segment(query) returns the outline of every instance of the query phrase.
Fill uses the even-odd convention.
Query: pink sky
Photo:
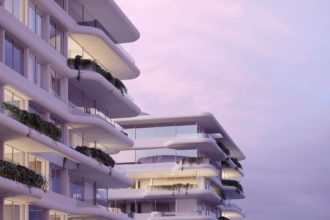
[[[246,154],[247,159],[244,163],[246,177],[244,182],[247,200],[238,202],[246,211],[247,219],[255,220],[274,219],[308,219],[329,220],[330,216],[328,209],[330,202],[330,161],[327,157],[329,153],[330,107],[330,30],[330,1],[322,0],[311,1],[297,0],[286,1],[230,0],[208,0],[204,1],[190,0],[145,0],[141,1],[117,0],[118,4],[141,32],[141,38],[136,42],[124,45],[134,58],[141,71],[141,77],[127,82],[130,94],[144,111],[155,114],[180,113],[199,111],[212,112]]]

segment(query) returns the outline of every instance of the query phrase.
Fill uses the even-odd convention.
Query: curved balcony
[[[240,190],[234,185],[227,185],[223,184],[219,177],[209,177],[210,180],[218,187],[223,191],[225,192],[225,195],[226,199],[244,199],[245,197],[244,192]]]
[[[99,187],[120,187],[124,186],[128,187],[133,184],[133,180],[129,179],[125,174],[101,164],[97,161],[84,155],[69,147],[59,142],[56,142],[49,137],[36,131],[5,115],[0,112],[0,120],[2,125],[0,128],[0,135],[7,144],[14,146],[20,146],[19,150],[26,152],[30,152],[45,153],[54,152],[80,164],[82,164],[74,171],[86,177],[96,181],[100,184]]]
[[[231,219],[244,218],[245,216],[241,208],[234,204],[224,204],[219,206],[218,206],[222,213],[222,216],[228,218],[226,219]]]
[[[45,110],[50,112],[63,121],[70,122],[73,128],[82,132],[90,132],[90,136],[93,141],[96,141],[104,146],[108,152],[114,153],[120,150],[129,149],[133,145],[133,141],[128,138],[123,132],[121,128],[114,123],[103,119],[98,116],[85,113],[73,108],[66,103],[51,95],[24,77],[20,75],[2,63],[0,63],[0,67],[2,70],[0,74],[1,81],[6,84],[12,86],[17,90],[28,96],[30,100],[34,100],[36,103],[40,103]]]
[[[155,199],[160,198],[158,199],[175,198],[199,198],[205,201],[209,202],[213,204],[222,204],[222,199],[217,194],[210,190],[202,189],[196,185],[187,189],[184,187],[184,183],[180,189],[176,188],[173,188],[173,185],[164,186],[164,188],[160,188],[160,186],[152,186],[147,189],[123,189],[109,190],[109,200],[115,201],[116,200],[127,200],[150,199]]]
[[[97,27],[104,32],[116,43],[125,43],[135,41],[139,38],[140,35],[138,31],[135,27],[122,11],[113,0],[100,0],[96,3],[88,0],[78,0],[74,1],[70,0],[69,3],[69,13],[74,19],[78,23],[82,25],[91,26]]]
[[[135,65],[132,59],[128,55],[127,57],[127,52],[123,51],[123,48],[116,45],[108,38],[106,34],[97,28],[78,25],[76,25],[74,29],[70,31],[70,35],[74,42],[69,42],[68,49],[71,50],[76,50],[78,44],[83,50],[89,54],[103,66],[112,72],[114,76],[120,79],[132,79],[138,77],[140,73],[140,71]],[[76,55],[78,54],[72,54],[71,57]]]
[[[119,220],[132,220],[132,218],[129,218],[127,214],[118,214],[101,208],[96,206],[91,205],[87,203],[58,194],[52,192],[48,192],[42,199],[32,202],[32,204],[43,208],[57,210],[61,212],[64,212],[70,215],[70,217],[86,218],[91,219],[105,219],[110,220],[114,219]]]
[[[0,177],[0,197],[2,198],[15,197],[15,198],[20,200],[21,201],[33,201],[41,198],[47,193],[41,189],[36,188],[32,187],[29,187],[25,184],[8,179],[1,176]]]

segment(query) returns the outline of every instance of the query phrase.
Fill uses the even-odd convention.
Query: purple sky
[[[135,59],[141,71],[141,77],[127,82],[130,94],[144,111],[151,113],[181,113],[199,111],[208,111],[213,113],[248,157],[243,163],[246,176],[242,182],[247,198],[243,201],[235,201],[244,208],[248,220],[283,220],[304,219],[330,220],[330,50],[330,0],[189,0],[145,0],[141,1],[117,0],[119,5],[141,32],[141,37],[138,41],[125,46]]]

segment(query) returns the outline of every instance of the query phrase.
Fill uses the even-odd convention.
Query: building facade
[[[231,201],[245,198],[242,186],[237,180],[243,176],[242,166],[239,161],[245,159],[244,155],[211,113],[199,113],[199,114],[163,116],[148,115],[116,120],[134,141],[134,147],[130,150],[121,152],[112,156],[117,162],[116,166],[128,172],[129,177],[135,180],[134,186],[124,189],[115,189],[108,192],[112,207],[117,208],[139,220],[204,220],[231,219],[244,217],[242,210]]]
[[[107,197],[108,189],[115,188],[130,187],[134,181],[114,168],[114,161],[108,155],[132,148],[133,142],[118,124],[112,118],[136,116],[140,114],[140,110],[127,95],[127,90],[122,80],[133,79],[139,76],[139,70],[130,56],[125,52],[120,43],[133,42],[139,38],[139,33],[113,0],[0,0],[0,167],[0,219],[11,220],[44,220],[131,219],[128,215],[110,207]]]

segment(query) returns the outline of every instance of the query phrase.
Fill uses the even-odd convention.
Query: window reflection
[[[4,8],[15,17],[22,22],[24,22],[24,9],[25,1],[23,0],[5,0],[4,3]]]
[[[84,201],[84,186],[83,179],[80,177],[71,176],[70,179],[70,196],[73,198]]]
[[[198,128],[197,124],[193,124],[191,125],[176,125],[160,126],[150,127],[130,128],[126,128],[125,131],[128,135],[131,138],[136,139],[153,138],[157,138],[178,137],[189,137],[198,135]]]
[[[14,202],[9,200],[5,200],[4,203],[4,209],[3,216],[5,220],[25,220],[25,206],[22,204]]]
[[[15,41],[10,38],[11,37],[6,36],[5,39],[5,64],[14,70],[22,75],[24,75],[23,70],[23,48],[18,45]]]
[[[63,43],[64,33],[55,22],[51,20],[50,22],[49,29],[49,41],[50,45],[60,53],[63,54],[64,48]]]
[[[42,37],[42,18],[41,14],[37,8],[36,5],[31,2],[29,2],[28,15],[28,25],[29,29],[33,31],[35,33],[40,37]]]

